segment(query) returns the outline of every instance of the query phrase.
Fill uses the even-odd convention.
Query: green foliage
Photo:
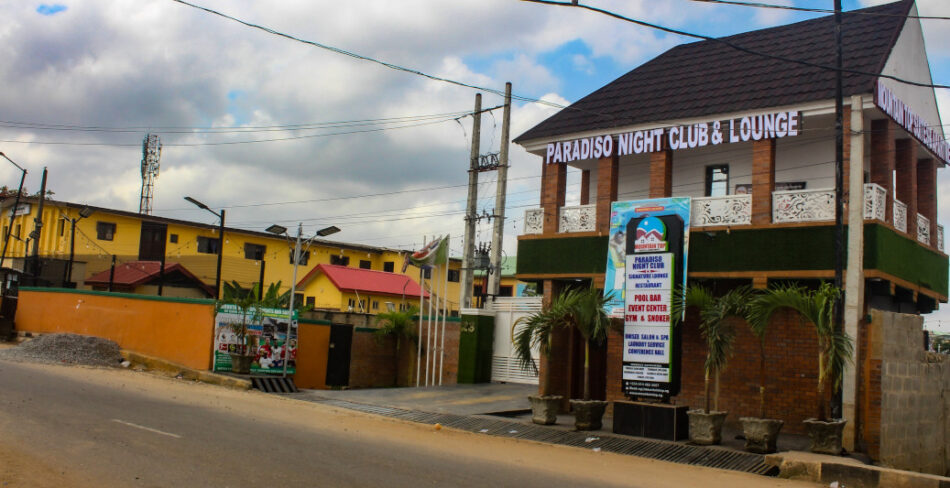
[[[290,291],[289,289],[282,293],[279,292],[282,281],[269,284],[263,296],[259,301],[259,306],[265,308],[273,308],[284,309],[288,308],[290,300]],[[252,287],[248,288],[244,288],[236,280],[230,283],[226,282],[222,283],[223,293],[223,301],[227,304],[229,300],[249,298],[253,298],[256,302],[259,295],[259,283],[254,283]],[[303,304],[295,303],[295,309],[301,310]]]
[[[414,343],[418,340],[415,327],[416,323],[415,318],[418,312],[417,307],[411,307],[407,310],[403,311],[396,310],[377,314],[375,319],[380,328],[375,331],[376,337],[380,339],[391,336],[397,340],[396,345],[396,350],[399,351],[399,341],[404,338]]]

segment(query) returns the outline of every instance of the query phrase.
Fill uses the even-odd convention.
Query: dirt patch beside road
[[[5,488],[63,488],[67,487],[84,488],[102,485],[85,481],[58,467],[49,464],[42,459],[30,454],[15,446],[8,446],[0,441],[0,487]]]

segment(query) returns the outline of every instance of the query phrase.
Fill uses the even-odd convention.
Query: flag
[[[448,263],[449,236],[447,234],[445,237],[431,241],[420,250],[408,256],[403,265],[402,272],[404,273],[410,264],[422,268],[426,268]]]

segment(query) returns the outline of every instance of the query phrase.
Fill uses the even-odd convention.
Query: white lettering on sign
[[[934,154],[945,163],[950,163],[950,143],[943,138],[942,131],[937,130],[938,126],[934,126],[919,116],[901,100],[894,95],[879,79],[875,96],[875,104],[893,120],[911,134]]]
[[[742,117],[724,122],[718,121],[643,130],[616,134],[616,145],[614,141],[614,135],[604,135],[574,140],[554,142],[547,145],[545,162],[549,164],[564,163],[606,157],[630,155],[658,152],[667,149],[674,150],[698,148],[715,145],[799,136],[801,119],[799,112],[790,111]]]

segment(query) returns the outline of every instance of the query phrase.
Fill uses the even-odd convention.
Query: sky
[[[418,76],[258,30],[171,0],[64,0],[56,3],[0,2],[0,88],[0,150],[29,171],[26,188],[36,192],[45,166],[55,199],[137,212],[141,187],[142,140],[148,131],[160,135],[163,146],[153,205],[155,215],[215,224],[216,217],[182,200],[187,195],[227,213],[228,226],[261,231],[274,222],[292,228],[302,221],[306,235],[332,224],[343,229],[333,239],[393,248],[418,249],[426,236],[451,234],[453,255],[460,255],[473,119],[462,115],[473,107],[476,90]],[[280,2],[194,0],[199,5],[299,38],[437,76],[501,91],[509,80],[516,95],[543,102],[514,101],[510,136],[515,137],[558,110],[550,104],[567,105],[688,38],[658,32],[587,11],[507,0],[399,1],[346,1],[285,0]],[[820,15],[677,0],[590,1],[592,5],[632,17],[706,35],[721,36],[803,20]],[[504,252],[514,255],[525,209],[539,205],[540,159],[511,145]],[[935,83],[950,84],[950,20],[921,20]],[[501,110],[483,114],[481,153],[496,152],[500,149]],[[483,173],[479,186],[478,213],[494,211],[494,174]],[[950,1],[918,0],[920,15],[950,16]],[[832,0],[769,0],[777,4],[831,9]],[[16,186],[20,173],[9,164],[0,164],[0,185]],[[937,90],[945,121],[950,113],[950,90]],[[477,242],[490,242],[490,222],[478,223]],[[931,320],[950,332],[949,306]],[[886,1],[844,0],[845,11]],[[940,222],[947,227],[950,199],[940,197]],[[501,96],[484,91],[483,108],[501,105]],[[942,170],[939,195],[950,189],[950,177]],[[579,192],[569,187],[569,205]]]

